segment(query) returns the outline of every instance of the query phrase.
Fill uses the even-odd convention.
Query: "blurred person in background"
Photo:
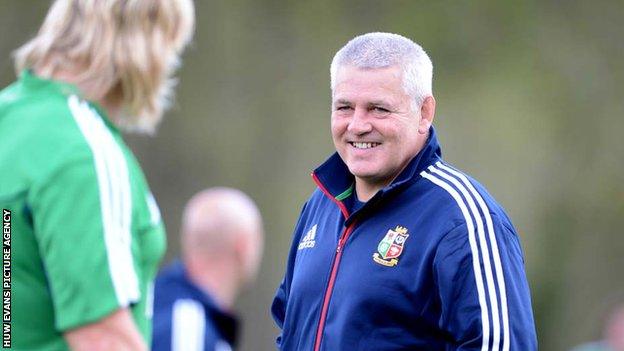
[[[194,6],[191,0],[58,0],[53,2],[38,33],[15,52],[15,64],[19,79],[0,93],[0,206],[11,211],[12,237],[12,321],[12,347],[17,350],[147,350],[151,334],[151,288],[159,262],[165,250],[165,235],[158,208],[139,165],[122,138],[120,130],[150,133],[154,131],[172,93],[172,76],[184,47],[190,41],[194,28]]]
[[[604,326],[603,333],[603,338],[602,340],[585,344],[575,347],[570,351],[624,351],[624,303],[620,303],[610,313]]]
[[[424,50],[410,39],[390,33],[370,33],[351,39],[334,57],[330,68],[332,96],[331,131],[336,152],[311,174],[318,187],[304,205],[295,229],[284,278],[273,301],[272,312],[281,333],[277,339],[278,349],[289,350],[537,350],[537,342],[529,291],[519,238],[505,212],[479,183],[443,161],[435,130],[432,126],[436,104],[432,92],[432,63]]]
[[[155,286],[153,351],[230,351],[236,346],[238,322],[232,311],[236,296],[256,278],[263,248],[263,227],[260,213],[252,200],[241,191],[229,188],[211,188],[196,194],[185,207],[181,230],[181,259],[163,269],[157,278]]]

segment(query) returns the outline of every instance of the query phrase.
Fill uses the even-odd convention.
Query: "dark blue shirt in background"
[[[177,261],[162,270],[156,279],[154,290],[154,305],[152,351],[231,351],[235,345],[238,323],[234,316],[218,307],[212,298],[189,280],[182,262]]]

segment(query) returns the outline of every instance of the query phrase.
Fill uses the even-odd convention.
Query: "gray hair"
[[[352,39],[335,54],[330,67],[331,88],[333,93],[336,83],[336,77],[339,68],[347,65],[365,69],[385,68],[398,65],[402,71],[403,86],[407,94],[414,98],[419,107],[426,97],[432,95],[432,76],[433,66],[429,57],[422,47],[411,40],[400,35],[389,33],[374,32],[358,36]]]

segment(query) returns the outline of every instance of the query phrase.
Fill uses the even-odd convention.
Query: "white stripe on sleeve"
[[[485,280],[487,284],[487,292],[489,296],[492,315],[492,327],[493,339],[492,350],[500,350],[500,323],[498,311],[498,303],[496,291],[494,284],[492,269],[490,259],[489,251],[484,231],[484,226],[483,221],[474,201],[466,188],[456,179],[444,172],[430,165],[429,170],[450,182],[461,192],[468,204],[468,206],[477,224],[477,232],[479,240],[480,251],[485,271]]]
[[[498,246],[493,226],[493,222],[487,206],[482,197],[465,175],[451,168],[446,166],[439,161],[436,165],[440,168],[458,177],[467,187],[474,196],[484,215],[489,236],[489,240],[492,248],[492,253],[500,297],[501,307],[501,313],[503,324],[503,351],[509,351],[510,347],[508,308],[507,303],[506,288]]]
[[[118,144],[106,126],[100,115],[85,102],[80,101],[77,96],[69,96],[68,105],[79,128],[86,140],[92,152],[94,160],[98,182],[103,229],[109,269],[116,296],[120,306],[127,306],[131,303],[139,300],[140,294],[137,275],[135,271],[131,248],[132,239],[130,230],[132,202],[128,168],[125,158]]]
[[[172,326],[171,351],[204,351],[205,325],[205,312],[203,306],[197,301],[189,299],[182,299],[176,301],[173,306],[172,317]]]
[[[479,303],[481,311],[482,328],[483,334],[481,351],[487,351],[489,344],[490,330],[488,309],[485,295],[483,279],[481,269],[478,249],[475,237],[475,229],[472,219],[464,202],[458,192],[447,183],[436,176],[423,171],[420,175],[441,187],[451,195],[459,207],[464,217],[467,226],[469,243],[471,250],[473,265],[473,270],[476,284]]]

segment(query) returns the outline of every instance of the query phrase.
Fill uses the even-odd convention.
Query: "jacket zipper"
[[[333,262],[329,280],[325,292],[320,316],[315,338],[314,351],[319,351],[320,349],[325,322],[329,306],[329,302],[332,294],[338,269],[345,244],[349,236],[355,227],[357,221],[353,221],[348,227],[346,227],[339,239]],[[343,203],[331,195],[319,180],[316,174],[312,173],[312,177],[324,194],[337,204],[345,218],[345,221],[349,216],[348,211]]]
[[[323,335],[325,321],[329,305],[329,301],[331,297],[338,269],[342,255],[344,246],[350,234],[354,228],[355,223],[353,223],[346,228],[339,240],[333,263],[329,281],[325,291],[321,313],[315,339],[314,351],[319,351],[322,339],[322,333]]]

